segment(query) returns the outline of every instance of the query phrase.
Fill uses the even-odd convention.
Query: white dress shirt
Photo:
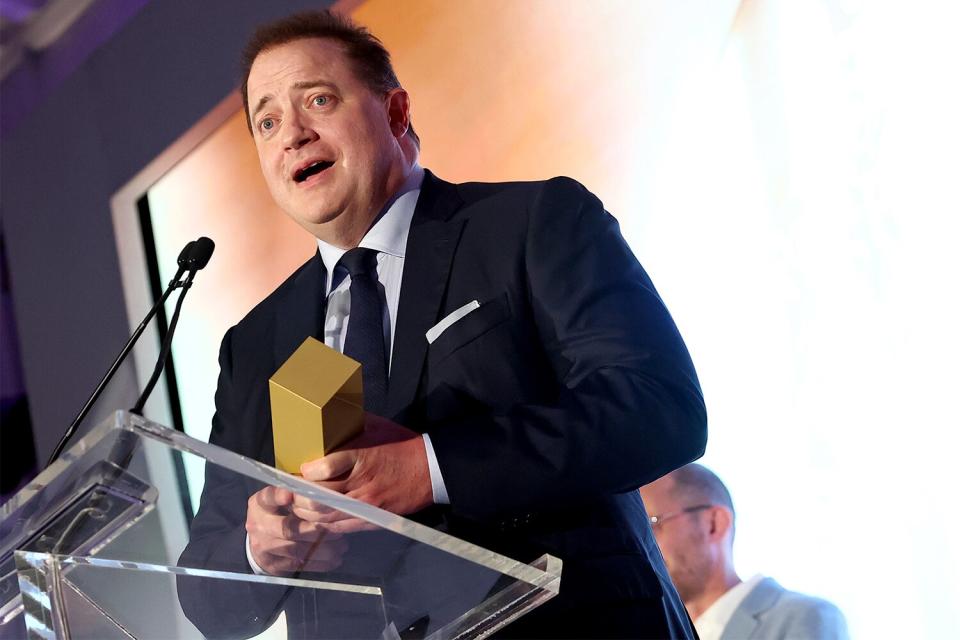
[[[393,344],[407,240],[413,215],[419,196],[424,174],[423,169],[416,165],[409,177],[385,207],[383,212],[361,240],[357,246],[377,250],[377,272],[384,313],[384,340],[389,354],[388,371],[392,363]],[[350,317],[350,277],[345,268],[336,265],[346,251],[318,239],[318,249],[326,270],[327,304],[324,331],[324,343],[342,353]],[[423,434],[434,502],[438,504],[449,504],[449,499],[429,434]],[[250,550],[248,535],[246,543],[246,554],[251,567],[258,574],[265,573],[256,563]]]
[[[744,600],[763,578],[759,573],[749,579],[738,584],[726,592],[709,607],[693,622],[700,640],[719,640],[725,628],[736,610]]]

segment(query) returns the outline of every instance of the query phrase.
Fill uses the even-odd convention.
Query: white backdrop
[[[775,577],[787,587],[828,597],[845,609],[855,638],[959,638],[960,559],[955,460],[959,443],[957,414],[960,311],[960,197],[957,192],[960,145],[959,5],[950,2],[800,2],[744,1],[719,65],[705,70],[703,81],[691,83],[667,132],[649,191],[652,220],[625,231],[663,292],[693,353],[707,399],[711,435],[704,462],[729,483],[739,515],[736,555],[742,578],[758,571]]]

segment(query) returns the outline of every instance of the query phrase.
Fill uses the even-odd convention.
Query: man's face
[[[264,50],[256,57],[250,70],[247,87],[251,124],[262,171],[274,200],[293,219],[316,236],[335,243],[345,228],[359,239],[402,179],[402,154],[398,141],[406,129],[407,95],[399,88],[384,96],[376,94],[357,75],[338,41],[311,37]]]
[[[641,488],[640,492],[649,516],[666,517],[663,521],[653,526],[653,531],[672,579],[682,600],[687,603],[700,594],[711,572],[713,551],[709,541],[709,527],[705,523],[705,511],[681,512],[686,508],[696,506],[697,500],[684,499],[672,491],[673,480],[668,476]]]

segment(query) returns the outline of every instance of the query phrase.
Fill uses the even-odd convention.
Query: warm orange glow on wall
[[[212,305],[217,311],[218,322],[211,329],[210,340],[217,343],[227,327],[238,321],[316,250],[316,242],[280,210],[271,198],[261,174],[258,158],[241,111],[236,113],[175,166],[149,190],[149,196],[156,236],[163,240],[157,253],[161,266],[175,266],[177,254],[185,242],[205,234],[217,242],[216,257],[196,282],[191,302]]]
[[[412,96],[413,121],[422,139],[422,163],[451,181],[495,181],[540,179],[567,174],[588,185],[620,220],[640,215],[647,166],[657,153],[659,123],[669,116],[677,86],[720,50],[738,3],[731,1],[693,4],[625,1],[584,2],[580,0],[424,0],[400,3],[389,0],[366,0],[351,15],[378,36],[391,52],[398,76]]]

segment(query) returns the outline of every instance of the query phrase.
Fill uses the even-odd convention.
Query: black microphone
[[[177,259],[178,266],[179,268],[177,273],[173,279],[174,281],[179,280],[179,278],[186,269],[187,268],[187,264],[193,252],[197,242],[194,240],[187,243],[181,251]]]
[[[181,251],[178,257],[178,270],[159,300],[155,303],[135,330],[68,428],[46,463],[45,468],[50,466],[62,452],[80,424],[102,393],[145,329],[147,325],[172,292],[179,287],[190,286],[180,279],[185,272],[189,272],[191,281],[195,272],[203,266],[195,266],[201,262],[204,267],[212,254],[214,243],[208,238],[203,237],[198,240],[188,242]],[[198,243],[202,244],[201,248],[197,247]]]
[[[189,271],[197,271],[203,269],[209,261],[215,248],[215,244],[210,238],[204,237],[200,237],[199,239],[188,244],[184,251],[186,254],[189,247],[189,253],[185,257],[182,252],[183,263],[178,258],[178,263]]]
[[[187,270],[188,274],[186,279],[182,284],[182,291],[176,303],[175,309],[156,364],[152,375],[135,405],[130,409],[131,413],[142,415],[142,411],[146,401],[158,380],[168,357],[172,343],[172,340],[185,296],[191,286],[196,273],[207,265],[215,247],[214,241],[206,237],[202,237],[186,246],[181,254],[183,261],[178,260],[181,268]]]

